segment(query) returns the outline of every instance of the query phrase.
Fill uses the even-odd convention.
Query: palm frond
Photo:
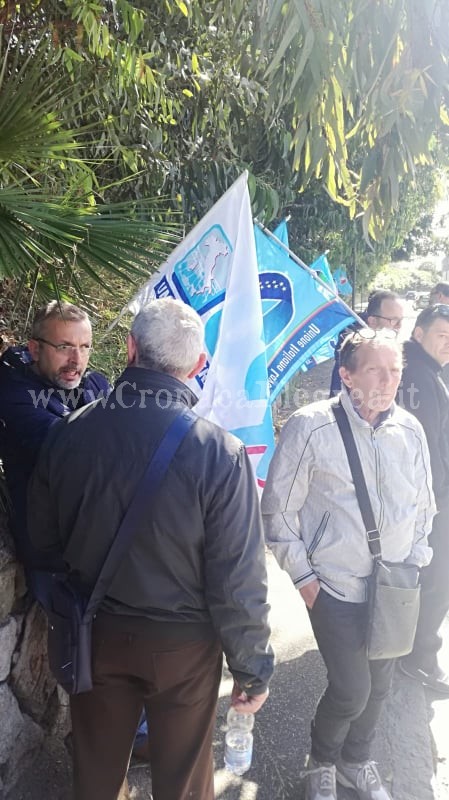
[[[86,202],[82,203],[66,202],[64,198],[48,198],[37,188],[27,190],[14,188],[0,189],[0,275],[19,278],[40,264],[55,271],[55,275],[69,276],[75,267],[82,269],[93,279],[104,284],[98,270],[122,277],[147,275],[151,264],[163,260],[179,240],[179,223],[164,220],[164,204],[154,200],[93,206]]]

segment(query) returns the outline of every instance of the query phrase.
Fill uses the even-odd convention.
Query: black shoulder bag
[[[68,575],[54,573],[49,607],[45,609],[48,617],[48,651],[50,668],[58,683],[71,695],[92,690],[91,636],[93,619],[131,542],[138,525],[143,506],[148,507],[150,499],[160,486],[175,453],[188,431],[198,417],[188,409],[184,409],[173,421],[164,435],[149,463],[109,550],[92,591],[88,599],[76,588]]]
[[[369,659],[390,659],[405,655],[412,651],[419,613],[420,595],[420,588],[418,584],[419,571],[417,566],[403,562],[387,562],[382,559],[380,536],[375,520],[359,456],[347,415],[340,401],[331,404],[345,448],[363,521],[366,531],[369,547],[374,563],[373,571],[368,584],[368,611],[367,650]]]

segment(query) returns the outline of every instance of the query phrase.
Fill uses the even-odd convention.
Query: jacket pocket
[[[313,554],[318,547],[321,540],[325,532],[330,516],[330,512],[326,511],[323,516],[319,525],[308,548],[307,553],[308,558],[311,562]]]

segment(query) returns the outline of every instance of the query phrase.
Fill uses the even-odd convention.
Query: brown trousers
[[[132,632],[127,631],[120,616],[120,629],[116,630],[111,626],[111,615],[99,615],[94,625],[93,640],[93,666],[94,686],[93,691],[70,697],[74,753],[74,800],[118,800],[126,774],[141,710],[145,706],[149,727],[149,750],[154,800],[214,800],[212,741],[222,664],[222,647],[216,639],[183,642],[156,636],[149,633],[144,620],[139,628],[133,618]]]

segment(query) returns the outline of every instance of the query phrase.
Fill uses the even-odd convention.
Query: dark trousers
[[[433,557],[428,567],[422,570],[420,579],[421,591],[420,611],[413,652],[403,660],[422,669],[427,673],[431,673],[438,667],[437,654],[442,645],[442,640],[438,632],[449,609],[449,508],[445,508],[435,516],[431,533],[429,537],[429,544],[433,550]]]
[[[327,669],[328,685],[318,704],[311,731],[312,745],[311,752],[315,761],[336,763],[340,756],[346,761],[356,763],[369,760],[370,750],[383,702],[390,690],[394,665],[394,660],[368,661],[366,650],[367,603],[351,603],[338,600],[321,589],[309,615],[316,640]]]
[[[70,697],[74,753],[74,800],[117,800],[125,778],[136,730],[143,705],[151,722],[149,749],[154,800],[213,800],[213,771],[212,740],[222,663],[222,651],[218,640],[178,641],[149,634],[144,619],[139,631],[134,618],[128,633],[120,616],[120,630],[114,630],[110,615],[99,615],[94,625],[93,640],[93,666],[94,686],[93,691]]]

